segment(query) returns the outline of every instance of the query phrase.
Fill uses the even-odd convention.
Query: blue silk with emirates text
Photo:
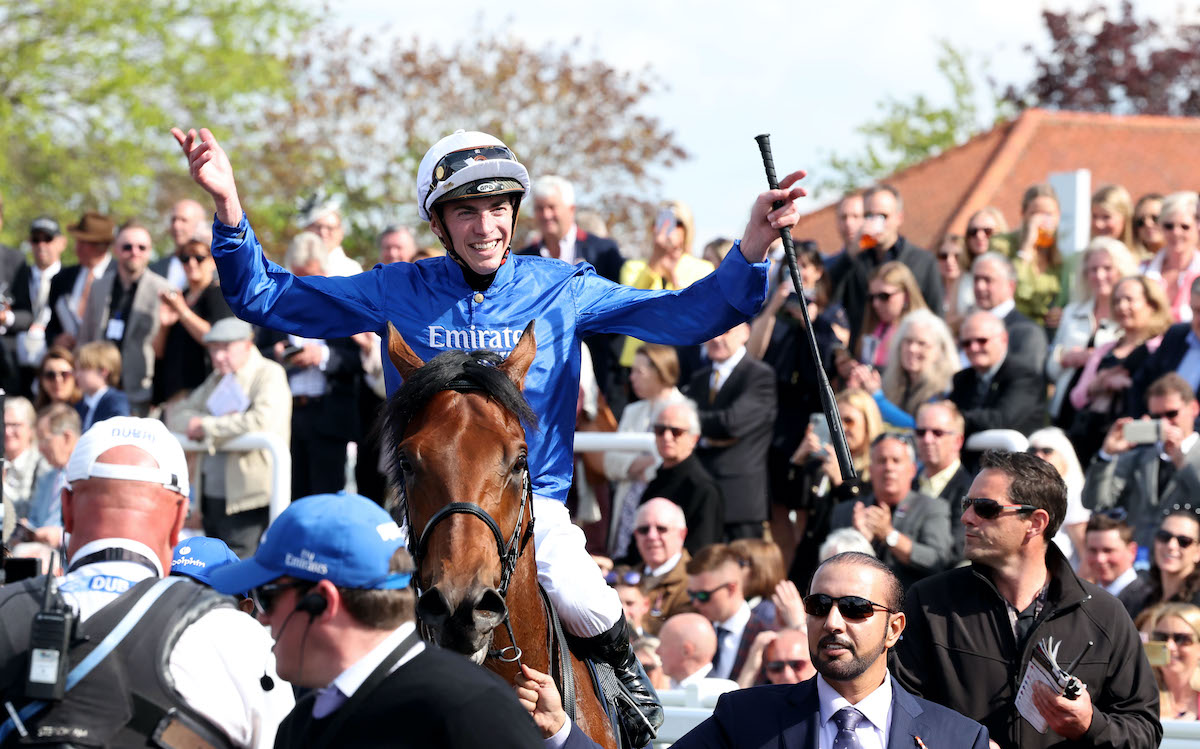
[[[383,337],[385,377],[389,394],[401,383],[386,353],[387,322],[392,322],[416,354],[426,361],[445,350],[487,348],[505,356],[515,345],[528,322],[536,319],[537,354],[525,380],[524,394],[541,421],[540,431],[527,433],[534,494],[565,502],[573,470],[573,441],[580,368],[580,340],[595,333],[627,334],[646,341],[675,345],[699,344],[754,316],[766,297],[768,264],[750,264],[735,248],[715,272],[682,291],[647,291],[619,285],[600,277],[590,264],[570,265],[556,259],[510,254],[488,289],[478,294],[468,286],[459,267],[448,257],[378,266],[352,277],[297,277],[266,258],[245,216],[236,228],[214,221],[212,250],[226,299],[239,318],[264,327],[311,338],[339,338],[370,330]]]

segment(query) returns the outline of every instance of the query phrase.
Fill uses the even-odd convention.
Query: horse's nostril
[[[507,608],[504,600],[496,590],[492,588],[487,588],[482,593],[476,603],[474,608],[476,612],[488,615],[493,615],[498,618],[503,618],[507,613]]]
[[[421,620],[430,625],[438,625],[450,615],[449,603],[439,589],[434,588],[421,595],[417,605],[417,613]]]

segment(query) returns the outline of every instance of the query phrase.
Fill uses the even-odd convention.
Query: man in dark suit
[[[677,749],[732,747],[742,749],[805,749],[813,747],[908,749],[926,747],[966,747],[988,749],[988,729],[953,711],[909,694],[890,676],[887,665],[888,652],[900,640],[906,621],[903,609],[903,590],[897,578],[877,559],[850,551],[830,558],[817,569],[805,601],[810,654],[819,676],[799,684],[762,686],[726,693],[719,698],[714,714],[674,744]]]
[[[911,487],[916,473],[915,452],[910,442],[897,434],[883,433],[870,448],[870,478],[872,494],[860,501],[842,502],[833,509],[830,529],[853,527],[872,543],[877,557],[892,569],[906,588],[917,580],[944,569],[952,562],[953,544],[949,505],[940,499],[913,491]]]
[[[840,289],[835,293],[850,318],[851,330],[857,332],[861,329],[864,312],[869,303],[867,297],[869,278],[877,267],[889,261],[900,261],[912,271],[927,305],[930,309],[941,310],[943,289],[934,256],[931,252],[908,242],[899,232],[904,219],[903,201],[898,191],[890,185],[879,185],[869,188],[863,195],[864,218],[859,233],[870,246],[852,257],[851,267],[842,279]]]
[[[54,292],[62,293],[61,285],[56,290],[53,281],[62,268],[60,258],[66,246],[66,240],[57,221],[44,215],[30,224],[29,238],[34,264],[21,264],[15,275],[9,293],[12,300],[12,321],[4,338],[5,347],[16,363],[20,374],[21,392],[32,393],[31,387],[46,347],[45,330],[52,313],[52,306],[57,299]]]
[[[275,747],[395,746],[411,747],[539,746],[541,736],[509,686],[463,657],[422,642],[414,625],[413,562],[404,545],[404,533],[381,507],[357,494],[310,496],[289,506],[274,522],[252,558],[212,570],[211,586],[223,593],[250,591],[261,621],[271,628],[278,674],[293,685],[312,689],[279,725]]]
[[[679,505],[685,517],[687,532],[685,546],[689,552],[694,553],[704,546],[721,541],[723,532],[724,503],[720,487],[700,462],[694,451],[700,435],[700,428],[696,410],[689,401],[668,405],[657,416],[653,427],[656,437],[656,448],[663,461],[655,476],[647,485],[642,495],[642,501],[665,498]]]
[[[964,535],[959,510],[961,499],[967,496],[973,475],[962,463],[961,456],[964,439],[965,422],[957,407],[951,401],[937,401],[920,405],[917,411],[915,432],[917,453],[922,466],[913,484],[913,489],[926,495],[943,499],[949,504],[952,534],[954,538],[952,561],[962,559]]]
[[[573,185],[562,177],[547,175],[534,180],[531,186],[533,205],[533,218],[541,238],[516,254],[539,256],[560,259],[571,264],[590,263],[602,277],[618,283],[621,269],[625,261],[615,241],[584,232],[575,222],[576,202]],[[624,336],[613,334],[598,334],[584,340],[590,351],[597,383],[613,411],[618,417],[625,404],[624,380],[621,376],[618,363]]]
[[[761,631],[777,629],[773,605],[750,608],[745,596],[742,558],[726,544],[713,544],[700,550],[687,565],[688,578],[687,589],[693,608],[711,623],[716,635],[716,647],[707,677],[736,680],[749,654],[750,646]]]
[[[976,432],[991,429],[1013,429],[1027,435],[1044,425],[1046,411],[1044,382],[1040,372],[1008,357],[1008,334],[1002,322],[991,313],[982,311],[970,314],[961,327],[960,342],[971,366],[953,375],[950,399],[961,412],[965,423],[964,436],[968,438]]]
[[[976,259],[972,265],[976,305],[978,309],[988,311],[1003,321],[1009,337],[1009,357],[1015,361],[1023,363],[1027,368],[1041,374],[1044,367],[1047,350],[1047,338],[1044,329],[1028,317],[1016,310],[1014,297],[1017,281],[1016,272],[1010,261],[999,253],[987,252]]]
[[[52,315],[46,329],[46,339],[49,345],[73,349],[79,341],[80,327],[94,283],[108,274],[117,272],[109,251],[114,238],[115,224],[109,217],[95,212],[85,212],[76,224],[67,228],[73,237],[78,264],[65,267],[53,278],[50,295],[56,300],[52,306]]]
[[[762,537],[764,522],[768,518],[767,472],[766,457],[773,433],[776,404],[775,372],[770,366],[746,354],[745,344],[749,336],[749,325],[741,324],[704,344],[712,364],[695,373],[685,391],[698,404],[701,432],[697,456],[721,488],[725,503],[724,530],[726,539]]]

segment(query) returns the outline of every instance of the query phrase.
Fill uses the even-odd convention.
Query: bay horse
[[[524,426],[537,429],[537,418],[520,392],[537,349],[531,321],[507,359],[491,351],[446,351],[425,364],[389,323],[389,357],[405,381],[386,403],[380,426],[390,461],[389,475],[399,497],[392,514],[407,525],[419,592],[417,615],[424,638],[438,645],[456,651],[487,667],[509,683],[515,683],[521,662],[558,679],[550,651],[553,623],[540,591],[532,541],[534,521]],[[575,724],[596,742],[610,749],[619,749],[603,704],[593,688],[586,664],[574,657],[562,642],[562,656],[569,659],[576,687]]]

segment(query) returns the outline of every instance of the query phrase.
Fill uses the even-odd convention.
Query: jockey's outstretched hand
[[[242,212],[230,160],[213,135],[207,128],[201,128],[198,133],[195,129],[189,129],[186,134],[180,128],[172,128],[171,132],[188,160],[190,173],[194,181],[213,196],[217,217],[220,221],[228,226],[235,226],[241,222]]]
[[[796,224],[800,214],[794,201],[808,194],[805,190],[796,183],[807,175],[802,169],[790,174],[779,183],[779,189],[769,190],[759,195],[752,206],[750,218],[741,241],[740,250],[747,261],[754,263],[763,261],[766,257],[770,244],[780,236],[779,230]],[[774,201],[784,200],[784,205],[777,209],[773,208]]]

